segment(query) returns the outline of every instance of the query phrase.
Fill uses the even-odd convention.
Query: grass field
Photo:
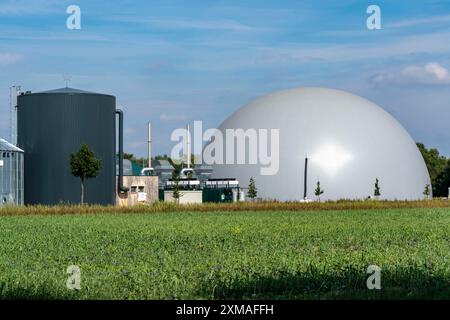
[[[12,215],[0,216],[0,298],[59,299],[186,299],[239,298],[249,299],[272,298],[278,299],[353,298],[363,299],[392,298],[450,298],[450,208],[416,208],[357,210],[188,212],[140,213],[133,214]],[[366,285],[366,268],[374,263],[382,269],[381,290],[367,290]],[[66,289],[66,270],[69,265],[78,265],[81,270],[81,290],[73,291]]]

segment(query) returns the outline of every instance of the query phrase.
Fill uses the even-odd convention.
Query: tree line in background
[[[439,153],[439,151],[435,148],[427,149],[423,143],[417,143],[417,146],[421,153],[423,157],[427,167],[430,176],[432,189],[433,197],[448,197],[448,190],[450,186],[450,158],[447,158]]]
[[[162,155],[157,155],[154,157],[152,157],[152,161],[157,160],[167,160],[174,168],[173,176],[179,176],[180,173],[184,163],[180,161],[175,161],[170,157],[166,154]],[[139,158],[135,157],[134,154],[130,153],[124,153],[124,159],[130,160],[131,162],[143,167],[147,167],[148,163],[148,158],[141,157]],[[191,153],[191,168],[195,168],[195,155]]]

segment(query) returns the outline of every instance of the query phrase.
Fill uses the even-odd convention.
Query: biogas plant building
[[[255,180],[259,199],[287,201],[314,200],[318,181],[323,192],[320,200],[363,199],[376,196],[381,199],[415,200],[424,198],[424,191],[430,180],[424,160],[414,141],[407,132],[391,115],[375,104],[361,97],[342,91],[332,89],[303,87],[275,92],[257,99],[236,111],[218,127],[225,146],[221,151],[225,163],[207,163],[191,168],[183,168],[194,174],[193,180],[188,176],[182,183],[187,186],[183,192],[195,196],[196,202],[227,201],[246,201],[245,191],[251,177]],[[148,160],[149,174],[124,172],[123,147],[123,113],[113,96],[69,88],[38,92],[24,92],[17,97],[17,146],[0,139],[0,205],[17,204],[39,204],[78,203],[80,182],[70,171],[68,156],[77,150],[82,142],[88,144],[102,163],[102,169],[97,177],[86,182],[86,204],[103,204],[132,205],[142,201],[147,204],[158,200],[170,201],[173,193],[172,167]],[[271,135],[265,143],[271,159],[276,159],[276,170],[267,175],[267,163],[246,161],[252,151],[250,138],[244,137],[245,164],[227,160],[238,155],[233,146],[233,155],[227,154],[229,144],[236,146],[234,135],[227,141],[227,129],[236,132],[261,131],[270,132],[277,131],[276,152],[272,152]],[[151,159],[151,141],[149,124],[149,159]],[[261,149],[261,136],[257,136],[258,149]],[[181,199],[188,201],[189,197],[185,195]],[[191,154],[188,147],[185,154]]]
[[[374,184],[377,179],[380,192],[380,199],[414,200],[423,198],[424,188],[431,182],[422,156],[414,141],[398,121],[377,105],[361,97],[342,91],[324,88],[309,88],[305,87],[279,91],[259,98],[238,110],[223,122],[219,127],[226,141],[225,129],[279,129],[279,169],[275,175],[261,175],[261,164],[214,164],[213,177],[236,177],[241,183],[254,177],[258,190],[258,197],[283,201],[298,200],[304,197],[314,199],[314,190],[319,180],[324,193],[320,197],[324,200],[351,199],[364,199],[374,196]]]

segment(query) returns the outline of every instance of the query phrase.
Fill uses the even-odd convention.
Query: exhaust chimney
[[[190,129],[189,124],[186,125],[186,129],[187,139],[186,137],[187,145],[186,151],[187,155],[187,168],[189,169],[191,164],[191,160],[190,139]]]
[[[123,181],[123,162],[124,158],[123,153],[124,155],[123,148],[123,111],[120,109],[116,109],[115,113],[119,116],[119,166],[118,187],[118,193],[125,193],[129,191],[129,188],[124,186]]]

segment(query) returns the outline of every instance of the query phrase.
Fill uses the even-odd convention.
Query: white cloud
[[[394,28],[411,27],[415,26],[424,25],[430,26],[432,24],[446,23],[450,22],[450,15],[442,15],[440,16],[434,16],[422,18],[418,18],[401,20],[391,24],[387,25],[387,28]]]
[[[60,5],[67,1],[49,0],[8,0],[0,4],[0,15],[18,16],[29,15],[44,14],[51,13],[55,12],[55,5]]]
[[[450,84],[450,75],[448,69],[435,62],[431,62],[422,66],[412,65],[404,68],[398,71],[379,73],[372,77],[372,81],[375,83],[381,83],[414,84],[414,83],[421,84]]]
[[[429,74],[433,75],[435,77],[439,80],[441,80],[448,81],[450,78],[448,69],[447,69],[443,67],[437,63],[428,63],[425,67],[425,71]]]
[[[140,149],[146,146],[147,146],[147,142],[139,141],[134,141],[129,144],[132,148],[136,149]]]
[[[363,43],[345,42],[337,44],[329,44],[313,45],[305,43],[291,43],[272,45],[267,45],[255,43],[250,47],[239,43],[227,43],[227,40],[217,39],[211,39],[206,45],[220,46],[223,40],[222,46],[236,50],[216,52],[209,56],[205,55],[202,59],[196,59],[183,67],[189,69],[212,71],[279,66],[298,65],[313,62],[339,62],[354,61],[385,60],[393,57],[397,58],[405,56],[446,54],[450,53],[450,32],[446,31],[400,37],[388,40]]]
[[[181,19],[174,19],[172,20],[149,20],[149,23],[159,26],[167,28],[182,29],[190,29],[213,30],[241,31],[254,31],[258,29],[248,26],[244,25],[235,21],[229,20],[205,20]]]
[[[11,65],[16,63],[22,58],[21,56],[17,54],[7,53],[0,53],[0,66],[4,66]]]
[[[167,29],[180,29],[213,30],[217,30],[241,32],[248,32],[265,30],[265,28],[254,27],[242,24],[233,20],[202,20],[183,18],[167,18],[163,19],[155,18],[147,18],[124,16],[111,18],[114,20],[122,22],[143,24],[155,27]]]
[[[450,53],[450,32],[433,33],[409,36],[382,43],[376,42],[356,45],[351,43],[318,47],[297,46],[292,48],[285,48],[271,47],[267,48],[267,53],[282,53],[294,60],[298,59],[302,60],[306,57],[313,57],[317,59],[322,59],[332,61],[343,61],[363,59],[375,59],[399,56],[422,53],[433,54]]]
[[[159,119],[164,122],[178,121],[182,121],[187,120],[187,116],[186,115],[178,114],[174,115],[170,115],[165,113],[161,113],[163,114],[160,114]]]

